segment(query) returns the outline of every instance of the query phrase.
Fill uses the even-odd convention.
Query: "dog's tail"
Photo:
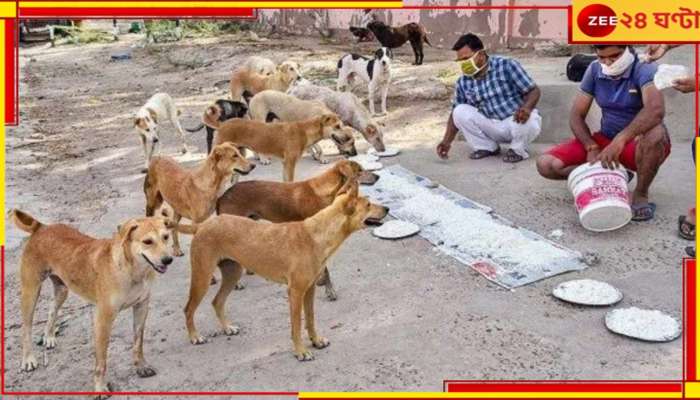
[[[222,123],[218,120],[221,117],[222,111],[219,106],[215,104],[210,106],[206,109],[202,119],[203,124],[208,126],[214,129],[218,129]]]
[[[201,130],[205,127],[205,125],[204,123],[200,123],[198,126],[193,128],[189,128],[185,127],[184,129],[187,131],[192,133],[197,132]]]
[[[36,231],[43,226],[43,224],[27,213],[16,209],[12,209],[9,213],[10,217],[18,228],[28,233],[32,234]]]
[[[179,233],[192,235],[196,234],[197,230],[198,230],[199,226],[198,224],[185,225],[178,223],[176,223],[173,229]]]
[[[421,29],[424,42],[430,46],[431,47],[433,47],[431,43],[429,42],[426,30],[425,29],[423,26],[420,26],[420,30]]]

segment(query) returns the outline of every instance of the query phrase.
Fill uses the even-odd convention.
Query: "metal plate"
[[[634,307],[611,310],[607,313],[605,319],[606,327],[613,332],[622,335],[645,341],[654,342],[664,342],[671,341],[679,337],[681,333],[681,325],[678,320],[658,310],[645,310]]]
[[[414,223],[398,220],[393,220],[385,222],[382,226],[374,228],[372,232],[374,236],[384,239],[391,239],[393,240],[405,238],[416,234],[420,231],[420,227]]]
[[[606,306],[615,304],[622,300],[623,296],[622,292],[611,285],[604,282],[588,279],[582,279],[564,282],[555,287],[552,292],[553,296],[559,299],[567,302],[581,305],[596,306]]]
[[[367,154],[375,155],[379,157],[392,157],[396,156],[400,153],[400,149],[396,148],[388,147],[386,147],[384,152],[378,152],[376,149],[372,148],[369,150]]]

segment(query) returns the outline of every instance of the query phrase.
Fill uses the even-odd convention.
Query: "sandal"
[[[507,154],[503,157],[503,161],[509,163],[516,163],[522,161],[524,158],[511,149],[510,149],[505,153]]]
[[[656,208],[656,204],[651,202],[647,202],[649,203],[635,205],[631,205],[633,215],[631,220],[639,222],[644,221],[653,220]]]
[[[493,156],[500,154],[500,148],[494,151],[482,150],[477,150],[470,154],[469,158],[475,160],[481,159],[486,157]]]
[[[680,236],[684,239],[692,241],[695,240],[695,224],[690,223],[685,215],[681,215],[678,219],[678,231]]]
[[[628,184],[634,179],[635,175],[636,174],[632,171],[628,169],[625,169],[627,176],[627,182]]]
[[[691,257],[694,258],[696,257],[696,251],[695,247],[691,246],[689,246],[685,248],[686,254]]]

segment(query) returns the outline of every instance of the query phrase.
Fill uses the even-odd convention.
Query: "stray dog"
[[[267,58],[262,57],[258,56],[250,56],[242,65],[242,67],[247,68],[261,75],[266,76],[272,75],[275,71],[277,66],[273,61]]]
[[[150,161],[155,151],[159,138],[158,130],[159,122],[168,119],[176,129],[182,143],[182,153],[186,153],[187,151],[183,128],[180,124],[178,117],[180,113],[171,97],[165,93],[155,93],[138,111],[134,121],[134,125],[140,136],[143,145],[145,156],[145,165],[141,172],[146,172]]]
[[[186,324],[190,341],[194,344],[205,343],[206,339],[197,332],[194,322],[195,311],[208,290],[210,279],[214,270],[219,267],[222,274],[222,284],[212,302],[221,327],[226,335],[236,335],[240,329],[226,317],[225,306],[226,299],[242,274],[242,266],[271,281],[287,285],[291,319],[291,328],[294,354],[299,361],[313,360],[313,354],[303,345],[301,337],[301,316],[303,307],[305,316],[306,328],[313,346],[320,349],[329,345],[329,341],[315,331],[314,302],[315,285],[329,259],[352,233],[369,225],[379,225],[388,212],[387,208],[369,202],[366,198],[358,196],[358,187],[355,183],[344,193],[337,196],[331,205],[303,221],[273,224],[256,221],[243,217],[228,215],[219,215],[190,230],[194,233],[191,249],[191,283],[189,299],[185,308]]]
[[[357,42],[369,42],[373,40],[374,36],[370,30],[366,28],[360,27],[356,27],[350,26],[349,29],[353,36],[357,37]]]
[[[340,117],[344,124],[348,125],[359,131],[362,135],[377,151],[381,152],[385,151],[385,146],[383,142],[383,134],[378,125],[372,122],[370,113],[358,98],[353,94],[349,92],[340,92],[324,87],[316,85],[306,80],[304,80],[299,83],[292,86],[288,93],[300,99],[307,100],[318,100],[323,102],[329,109]]]
[[[165,200],[173,209],[172,221],[177,224],[183,216],[196,223],[202,222],[214,212],[216,201],[226,188],[225,186],[231,179],[234,173],[247,174],[256,167],[243,157],[236,146],[226,143],[214,147],[213,151],[199,168],[191,171],[185,170],[173,159],[166,157],[155,157],[149,167],[144,183],[144,191],[146,199],[146,216],[152,216]],[[177,256],[184,255],[180,247],[177,230],[173,234],[173,254]]]
[[[267,76],[259,74],[252,70],[244,67],[235,70],[230,80],[231,99],[235,101],[245,101],[242,95],[246,92],[254,95],[264,90],[274,90],[286,92],[290,85],[301,77],[299,65],[295,62],[285,61],[277,67],[274,74]]]
[[[247,115],[248,107],[245,103],[223,99],[218,99],[215,103],[207,107],[202,118],[203,121],[217,121],[222,122],[234,118],[243,118]],[[196,127],[191,129],[185,128],[188,132],[196,132],[206,127],[207,154],[211,153],[212,144],[214,135],[214,128],[213,128],[203,122]]]
[[[351,129],[343,127],[340,119],[334,114],[326,114],[306,120],[293,122],[280,122],[266,123],[262,121],[238,119],[233,119],[215,126],[217,133],[214,144],[229,142],[234,143],[238,146],[250,149],[258,154],[272,156],[283,160],[283,181],[290,182],[294,181],[295,166],[305,150],[322,139],[331,138],[338,147],[342,154],[353,156],[357,154],[354,144],[354,139]]]
[[[304,181],[286,183],[267,181],[250,181],[240,182],[230,188],[218,199],[216,209],[217,215],[226,214],[236,215],[257,220],[261,219],[276,223],[301,221],[312,216],[324,208],[330,205],[338,194],[346,191],[350,184],[359,183],[373,184],[380,178],[376,174],[364,171],[358,163],[347,160],[342,160],[335,163],[332,167],[316,177]],[[326,267],[317,284],[325,286],[325,293],[328,299],[332,301],[337,300],[337,295],[332,284],[328,270]]]
[[[414,53],[415,59],[414,65],[421,65],[424,57],[423,50],[423,42],[432,47],[431,43],[428,40],[425,28],[419,24],[414,22],[398,27],[391,27],[380,21],[372,21],[366,27],[371,31],[382,46],[390,48],[398,48],[408,41],[410,42]]]
[[[391,62],[392,54],[390,49],[383,47],[375,52],[373,60],[354,54],[347,54],[338,61],[337,68],[338,72],[337,91],[344,91],[354,79],[357,75],[364,81],[368,83],[368,95],[370,111],[372,115],[376,115],[374,105],[374,101],[377,91],[381,89],[382,109],[382,115],[387,114],[386,105],[386,100],[391,79]]]
[[[266,90],[255,95],[250,102],[250,115],[253,120],[272,122],[277,119],[283,122],[292,122],[305,120],[325,114],[333,114],[333,112],[327,108],[323,102],[311,100],[301,100],[291,95],[280,92],[270,90]],[[311,154],[313,158],[323,164],[329,162],[323,156],[321,148],[318,144],[314,144],[311,148]]]
[[[54,299],[45,328],[43,342],[47,350],[56,347],[56,332],[55,325],[58,313],[70,290],[96,306],[94,320],[96,359],[94,374],[94,392],[111,392],[111,385],[105,380],[108,346],[113,323],[121,310],[132,308],[134,336],[133,355],[138,377],[153,377],[157,372],[145,362],[143,351],[144,331],[152,285],[156,275],[165,273],[173,260],[169,250],[168,242],[173,227],[171,223],[161,218],[131,219],[119,227],[111,239],[97,239],[83,234],[71,227],[61,224],[44,225],[23,211],[13,210],[10,214],[16,226],[30,235],[23,252],[20,266],[22,327],[22,370],[30,372],[39,366],[32,350],[32,327],[35,308],[43,281],[48,277],[54,285]]]

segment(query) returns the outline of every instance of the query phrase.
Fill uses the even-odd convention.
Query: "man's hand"
[[[645,62],[652,62],[657,60],[663,57],[669,49],[669,46],[662,44],[653,44],[648,46],[644,54]]]
[[[587,161],[589,164],[593,164],[596,162],[597,162],[600,151],[599,149],[592,149],[594,150],[589,150],[587,153]]]
[[[517,123],[522,124],[526,123],[529,119],[532,110],[528,108],[524,107],[520,107],[515,113],[513,116],[513,120]]]
[[[622,152],[625,146],[624,142],[620,140],[614,140],[598,154],[597,161],[600,161],[603,167],[609,169],[614,169],[619,167],[620,163],[619,159]]]
[[[696,91],[697,87],[695,85],[695,80],[691,75],[686,77],[677,79],[674,79],[672,83],[674,88],[675,89],[683,93],[688,93]]]
[[[438,144],[436,149],[437,153],[438,156],[442,159],[448,159],[448,154],[450,150],[451,144],[451,143],[446,142],[443,140]]]

